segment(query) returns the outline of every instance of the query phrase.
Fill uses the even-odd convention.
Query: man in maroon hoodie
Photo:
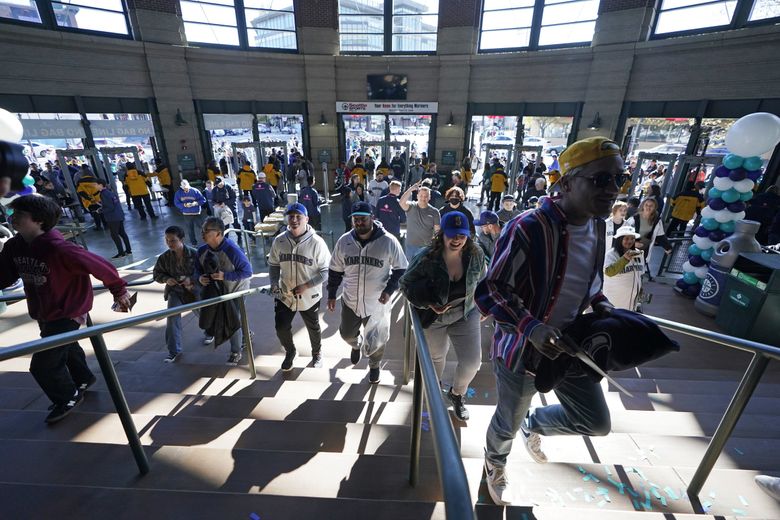
[[[85,323],[87,314],[92,309],[93,297],[90,275],[102,281],[114,296],[118,311],[127,311],[131,305],[125,283],[119,276],[114,266],[104,259],[68,241],[54,228],[61,214],[60,206],[50,198],[35,194],[17,198],[10,203],[12,227],[19,233],[7,242],[0,254],[0,290],[22,278],[30,316],[38,321],[42,338],[76,330]],[[86,389],[97,380],[86,363],[84,350],[76,342],[34,354],[30,366],[30,372],[52,402],[51,412],[46,419],[46,423],[55,423],[70,413],[80,402]]]

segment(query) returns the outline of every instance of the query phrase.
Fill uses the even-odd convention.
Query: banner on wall
[[[418,102],[396,101],[368,101],[352,102],[338,101],[336,104],[336,112],[358,114],[364,113],[371,114],[432,114],[438,112],[438,102]]]
[[[133,137],[145,137],[154,136],[154,130],[152,120],[98,120],[96,121],[90,121],[90,128],[95,138],[110,138]]]
[[[23,140],[42,139],[55,139],[84,138],[86,135],[80,119],[21,119],[23,127]]]
[[[203,117],[205,130],[230,129],[251,129],[252,127],[253,116],[250,114],[204,114]]]

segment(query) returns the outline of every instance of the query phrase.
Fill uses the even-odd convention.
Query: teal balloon
[[[708,262],[711,260],[714,249],[712,248],[708,248],[710,249],[703,250],[700,255],[702,259]]]
[[[753,194],[754,195],[752,191],[748,191],[750,192],[741,193],[740,196],[740,200],[744,202],[749,200],[753,198]]]
[[[35,182],[34,178],[28,174],[22,180],[24,186],[32,186],[36,183]]]
[[[695,256],[700,255],[702,251],[696,244],[692,244],[688,249],[688,253]]]
[[[748,171],[758,170],[763,166],[763,162],[761,158],[756,156],[752,156],[754,157],[749,157],[744,159],[743,164],[743,168]]]
[[[698,279],[695,273],[693,272],[685,272],[683,275],[683,280],[689,284],[693,284],[698,283]]]
[[[718,229],[719,225],[718,221],[716,219],[712,218],[703,218],[701,221],[701,225],[706,229],[710,231],[712,231]]]
[[[728,221],[730,222],[725,222],[720,224],[719,226],[720,230],[726,233],[730,233],[734,231],[735,229],[735,221]]]
[[[721,198],[724,202],[731,203],[738,201],[740,198],[740,193],[733,188],[732,188],[722,193]]]
[[[723,192],[716,188],[714,187],[709,190],[708,194],[709,198],[721,198]]]
[[[729,169],[735,169],[743,166],[744,159],[737,155],[733,154],[729,154],[724,157],[722,163],[725,167]]]

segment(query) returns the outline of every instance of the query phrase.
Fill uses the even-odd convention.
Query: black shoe
[[[352,349],[350,358],[351,362],[353,365],[358,363],[360,359],[361,355],[359,349]]]
[[[123,258],[125,257],[125,253],[118,253],[111,258],[114,259],[118,259]]]
[[[376,367],[378,368],[370,368],[369,373],[369,383],[371,384],[375,384],[379,383],[380,375],[380,368]]]
[[[283,362],[281,366],[281,371],[290,371],[292,368],[293,360],[296,355],[296,350],[287,351]]]
[[[132,256],[133,252],[130,250],[128,250],[125,252],[125,256]]]
[[[97,382],[97,378],[93,375],[90,380],[87,382],[77,385],[77,390],[81,393],[83,394],[86,390],[92,386]]]
[[[165,364],[166,363],[172,363],[176,361],[179,357],[181,353],[169,353],[164,359]]]
[[[469,418],[469,413],[464,404],[462,395],[457,395],[452,392],[451,388],[447,394],[448,398],[452,404],[455,415],[462,421],[467,421]]]
[[[55,423],[61,420],[70,413],[72,412],[74,408],[80,404],[83,398],[83,394],[77,390],[75,394],[71,400],[65,403],[55,405],[51,412],[48,415],[45,420],[46,423],[51,424]]]
[[[312,366],[315,368],[321,368],[322,366],[322,358],[320,353],[319,352],[317,353],[313,353],[312,358]]]

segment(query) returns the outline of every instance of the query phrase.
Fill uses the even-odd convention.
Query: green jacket
[[[410,304],[417,308],[428,309],[429,305],[442,306],[446,304],[449,298],[449,275],[443,258],[430,259],[428,253],[430,248],[426,247],[415,256],[400,281],[400,287]],[[466,278],[466,298],[464,304],[464,315],[468,316],[475,307],[474,294],[477,284],[483,276],[485,264],[484,256],[477,244],[472,253],[464,252],[464,260],[467,264],[464,270]]]

